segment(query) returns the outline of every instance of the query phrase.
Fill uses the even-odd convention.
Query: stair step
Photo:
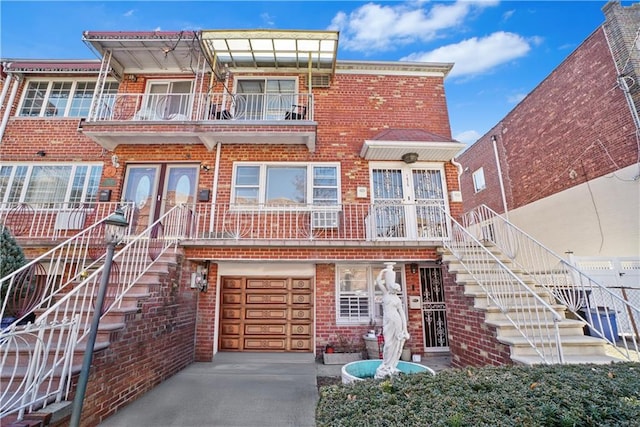
[[[584,336],[571,336],[561,337],[562,348],[564,355],[568,356],[583,355],[591,355],[606,356],[606,342],[598,337]],[[497,341],[510,346],[512,356],[531,356],[537,354],[524,337],[520,336],[500,336]],[[556,348],[555,339],[552,336],[549,342],[544,343],[545,348]]]
[[[513,318],[524,311],[527,311],[531,313],[535,313],[536,320],[553,321],[554,317],[553,313],[541,304],[536,306],[533,305],[529,306],[518,306],[518,310],[516,311],[515,307],[506,310]],[[479,310],[485,312],[485,321],[501,320],[505,319],[506,314],[498,307],[488,306],[490,307],[479,308]],[[565,306],[556,304],[550,304],[551,307],[563,317],[566,309]],[[534,314],[530,316],[533,318]]]
[[[560,335],[563,336],[584,336],[584,329],[585,322],[571,319],[565,319],[557,323]],[[506,337],[521,336],[520,333],[512,323],[505,319],[500,320],[486,320],[485,323],[496,328],[499,337]],[[552,331],[555,329],[555,322],[551,321],[540,322],[540,327],[546,327]]]
[[[564,360],[565,364],[609,364],[613,362],[621,362],[622,360],[611,356],[603,355],[564,355]],[[541,356],[537,355],[525,356],[523,355],[511,356],[511,359],[514,363],[526,365],[533,365],[545,363],[540,357]]]

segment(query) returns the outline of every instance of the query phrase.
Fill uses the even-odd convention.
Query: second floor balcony
[[[159,94],[120,93],[104,95],[98,99],[88,119],[81,123],[82,132],[110,151],[120,144],[203,144],[209,149],[213,149],[216,143],[251,143],[256,137],[259,144],[304,144],[311,151],[315,151],[316,123],[313,119],[314,113],[313,95],[306,93],[268,94],[242,93],[219,93],[213,94],[191,93],[168,93]]]
[[[420,203],[405,203],[318,205],[293,206],[289,205],[248,205],[221,203],[201,203],[180,205],[180,209],[173,219],[180,230],[188,230],[186,234],[176,235],[170,226],[164,225],[158,233],[180,239],[184,245],[265,246],[410,246],[439,245],[450,236],[450,225],[447,220],[446,207],[438,200]],[[0,204],[0,224],[8,226],[14,236],[24,242],[59,242],[88,227],[112,213],[119,203],[111,202],[96,202],[75,205],[66,203],[28,204]],[[133,236],[150,225],[153,220],[147,205],[141,207],[125,202],[123,206],[130,223],[129,233]]]

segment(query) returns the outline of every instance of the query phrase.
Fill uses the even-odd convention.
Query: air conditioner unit
[[[328,74],[316,74],[311,76],[311,85],[312,87],[321,88],[326,88],[330,87],[331,79],[330,75]]]
[[[329,229],[338,228],[339,224],[339,211],[313,211],[312,214],[312,228],[317,229]]]

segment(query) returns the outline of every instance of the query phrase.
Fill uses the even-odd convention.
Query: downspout
[[[212,191],[211,205],[212,213],[210,216],[210,227],[209,231],[213,233],[214,227],[214,223],[215,219],[214,212],[217,200],[218,182],[220,161],[221,155],[221,142],[216,142],[216,156],[214,168],[214,178],[213,182]]]
[[[463,173],[463,169],[462,165],[455,160],[455,158],[452,158],[450,162],[455,166],[456,166],[458,173],[457,172],[458,186],[458,190],[461,191],[461,187],[460,178]]]
[[[6,106],[0,127],[0,141],[1,143],[11,112],[12,106],[15,100],[18,90],[20,83],[20,77],[16,76],[13,80],[13,85],[9,99]]]
[[[498,175],[503,206],[505,218],[508,220],[508,210],[507,206],[505,190],[504,185],[502,174],[500,161],[497,148],[497,139],[495,135],[492,135],[491,138],[492,143],[496,162],[497,170]]]
[[[8,91],[9,85],[8,83],[12,83],[11,82],[13,76],[12,73],[8,73],[3,86],[2,92],[0,95],[0,109],[2,106],[5,98]]]

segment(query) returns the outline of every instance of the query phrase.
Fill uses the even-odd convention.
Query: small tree
[[[21,267],[26,264],[26,259],[22,248],[19,246],[7,227],[0,225],[0,279],[12,273]],[[0,296],[3,300],[5,299],[7,290],[9,283],[5,283],[0,290]]]
[[[8,228],[3,225],[0,225],[0,279],[10,274],[26,264],[26,259],[22,248],[19,246]]]

